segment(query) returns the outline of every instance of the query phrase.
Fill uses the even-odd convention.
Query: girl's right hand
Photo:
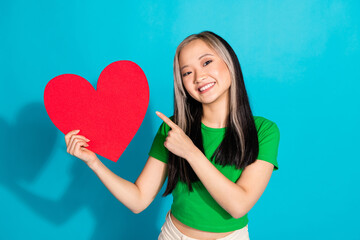
[[[81,130],[74,130],[69,132],[65,135],[65,140],[67,147],[67,152],[83,161],[88,165],[96,161],[97,157],[95,153],[85,148],[89,146],[87,142],[91,141],[83,136],[79,135],[76,134]]]

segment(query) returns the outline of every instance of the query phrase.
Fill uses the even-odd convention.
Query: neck
[[[202,104],[203,109],[203,113],[201,121],[205,125],[212,128],[222,128],[226,127],[227,120],[229,113],[229,100],[227,96],[226,98],[221,101],[217,101],[209,104]]]

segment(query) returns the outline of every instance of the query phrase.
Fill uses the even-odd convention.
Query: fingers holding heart
[[[75,151],[81,147],[87,147],[90,146],[86,143],[90,141],[90,140],[85,137],[81,135],[77,135],[77,133],[80,131],[78,130],[74,130],[65,135],[65,139],[67,146],[67,152],[73,155],[74,155]]]
[[[89,146],[83,139],[76,137],[78,138],[74,138],[73,142],[71,144],[70,148],[69,153],[73,155],[79,155],[77,154],[79,150],[83,150],[82,148],[88,147]]]

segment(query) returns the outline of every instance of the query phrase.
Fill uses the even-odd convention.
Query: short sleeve
[[[259,153],[257,159],[269,162],[273,164],[274,166],[274,170],[278,170],[278,164],[277,160],[278,150],[280,138],[280,132],[278,126],[273,122],[264,118],[264,120],[261,124],[258,130],[259,149]]]
[[[163,162],[167,163],[169,154],[168,150],[164,145],[165,140],[170,129],[170,128],[164,121],[160,126],[154,138],[152,145],[148,154],[148,155],[153,157]],[[173,116],[169,118],[172,120],[173,120]]]

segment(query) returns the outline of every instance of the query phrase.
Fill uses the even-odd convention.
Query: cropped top
[[[171,207],[171,211],[175,218],[187,226],[204,231],[213,232],[225,232],[234,231],[247,225],[248,221],[247,214],[238,219],[234,218],[217,203],[200,181],[192,183],[193,192],[190,192],[186,183],[179,181],[172,193],[173,197],[173,202]],[[263,117],[254,116],[255,125],[258,133],[259,147],[259,153],[257,159],[269,162],[274,165],[273,171],[278,169],[277,155],[280,138],[280,134],[279,129],[275,123]],[[237,169],[233,166],[228,165],[224,166],[217,164],[214,159],[210,159],[212,155],[223,139],[225,134],[226,128],[210,128],[201,123],[201,129],[203,140],[204,151],[205,155],[214,166],[225,176],[235,183],[239,178],[243,169]],[[148,154],[153,157],[163,162],[167,163],[168,159],[168,151],[164,145],[164,141],[170,128],[164,121],[159,128],[152,145]],[[173,116],[169,118],[173,120]]]

